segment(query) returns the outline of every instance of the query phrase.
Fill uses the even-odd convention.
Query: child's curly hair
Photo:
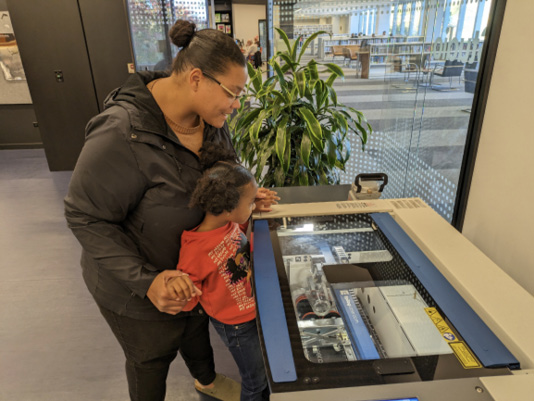
[[[225,211],[230,212],[237,207],[244,186],[255,181],[254,176],[245,168],[238,163],[239,161],[234,151],[225,149],[218,145],[211,143],[205,143],[200,151],[200,162],[204,172],[202,176],[197,183],[190,200],[189,207],[193,207],[198,206],[205,212],[218,216]]]

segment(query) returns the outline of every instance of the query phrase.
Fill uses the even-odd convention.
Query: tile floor
[[[0,294],[0,400],[13,401],[125,401],[129,400],[124,370],[124,357],[119,346],[98,310],[83,282],[79,265],[80,247],[64,221],[62,200],[66,192],[71,172],[49,172],[43,149],[29,150],[0,150]],[[167,401],[207,401],[211,399],[194,391],[193,381],[179,355],[171,367],[168,382]],[[239,380],[237,368],[229,353],[213,331],[212,342],[215,352],[217,371]]]

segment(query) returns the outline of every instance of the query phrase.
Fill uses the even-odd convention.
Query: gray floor
[[[0,271],[2,276],[0,283],[0,400],[19,401],[128,400],[123,354],[84,285],[79,266],[80,247],[67,228],[63,215],[62,200],[66,192],[71,172],[49,172],[43,149],[30,150],[0,150]],[[193,381],[179,356],[172,366],[168,382],[167,400],[212,400],[194,391]],[[215,352],[217,371],[238,380],[239,376],[234,362],[219,338],[212,331],[212,342]]]

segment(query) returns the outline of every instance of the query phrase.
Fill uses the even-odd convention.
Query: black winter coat
[[[145,294],[156,275],[165,269],[176,269],[182,231],[199,225],[203,217],[201,210],[187,208],[190,196],[201,173],[198,157],[180,144],[179,140],[169,128],[159,107],[146,87],[147,83],[164,75],[152,72],[133,74],[122,87],[112,92],[106,100],[104,111],[89,121],[86,130],[86,140],[73,173],[65,203],[65,213],[68,225],[82,246],[81,264],[86,285],[98,304],[119,314],[141,319],[166,319],[179,318],[189,313],[183,312],[175,316],[158,311]],[[215,142],[228,149],[232,147],[227,125],[220,130],[205,123],[204,141]]]

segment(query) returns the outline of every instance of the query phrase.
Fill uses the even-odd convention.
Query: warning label
[[[452,349],[458,359],[465,369],[481,368],[482,366],[478,360],[464,342],[450,342],[449,345]]]
[[[424,309],[441,334],[444,339],[449,345],[457,358],[464,368],[465,369],[482,368],[481,364],[469,348],[463,341],[459,341],[455,335],[436,309],[437,308],[429,307]]]

